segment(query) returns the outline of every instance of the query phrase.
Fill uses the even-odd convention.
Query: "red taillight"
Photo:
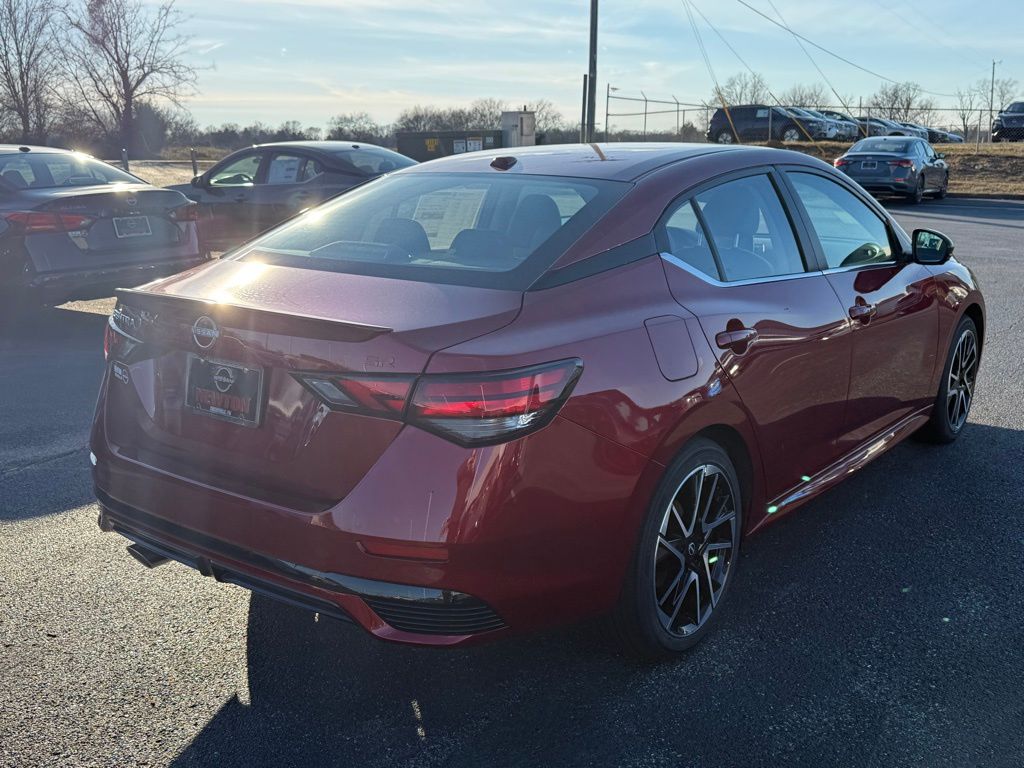
[[[92,225],[94,218],[77,214],[60,213],[44,211],[21,211],[4,214],[4,218],[15,227],[18,232],[24,235],[42,233],[48,233],[80,230]]]
[[[835,160],[833,165],[837,168],[841,168],[845,166],[850,164],[849,160],[843,157],[842,157]]]
[[[178,222],[199,221],[199,204],[192,202],[173,209],[170,212],[171,219]]]
[[[109,360],[117,351],[121,343],[125,338],[120,332],[115,329],[112,321],[108,321],[105,327],[103,345],[104,359]]]
[[[540,428],[551,420],[568,397],[582,370],[582,363],[578,360],[569,360],[545,365],[497,373],[423,376],[418,382],[409,405],[407,421],[463,445],[479,445],[506,441]]]
[[[386,417],[399,418],[403,415],[415,377],[406,375],[391,376],[367,374],[336,375],[298,374],[300,381],[333,408]]]
[[[908,159],[898,159],[887,161],[890,166],[906,168],[913,168],[913,162]]]
[[[551,420],[568,397],[582,370],[582,362],[574,359],[516,370],[478,374],[429,374],[418,377],[402,376],[296,374],[297,378],[332,408],[402,420],[462,445],[483,445],[507,441],[545,426]]]

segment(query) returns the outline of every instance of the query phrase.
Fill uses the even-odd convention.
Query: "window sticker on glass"
[[[269,168],[267,184],[282,184],[297,183],[299,167],[301,162],[301,158],[290,156],[278,156],[273,158]]]
[[[423,226],[432,249],[447,249],[458,233],[465,229],[470,229],[475,226],[487,189],[482,187],[457,187],[447,190],[439,190],[420,197],[412,218]]]

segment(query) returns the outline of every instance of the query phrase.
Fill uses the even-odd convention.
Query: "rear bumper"
[[[457,646],[571,622],[611,610],[618,598],[646,505],[661,473],[653,461],[560,417],[543,429],[509,444],[468,450],[411,427],[403,429],[345,499],[321,510],[303,511],[250,495],[242,488],[231,490],[210,485],[217,480],[184,476],[141,460],[107,441],[105,421],[107,370],[91,441],[97,494],[109,526],[144,545],[174,552],[171,557],[225,580],[309,606],[329,604],[322,612],[346,616],[379,639],[418,645]]]
[[[893,179],[861,179],[856,176],[850,175],[850,177],[866,190],[873,193],[886,194],[895,194],[902,195],[907,194],[915,189],[916,180],[912,178],[907,180]]]
[[[105,531],[118,533],[135,543],[192,568],[221,582],[234,584],[280,601],[348,622],[367,622],[367,608],[400,632],[439,639],[466,638],[504,628],[504,622],[484,602],[463,593],[397,584],[320,571],[255,553],[163,520],[117,501],[98,488],[96,493],[100,506],[99,527]]]
[[[198,265],[208,260],[206,256],[197,253],[138,263],[124,264],[86,269],[35,273],[24,273],[21,288],[48,299],[97,298],[112,295],[114,289],[135,287],[155,279],[177,273]]]

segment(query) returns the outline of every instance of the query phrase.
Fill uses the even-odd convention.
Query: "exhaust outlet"
[[[141,564],[150,569],[154,568],[168,562],[169,558],[151,549],[134,542],[126,548],[128,553]]]

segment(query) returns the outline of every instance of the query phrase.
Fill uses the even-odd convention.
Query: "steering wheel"
[[[885,250],[879,245],[872,242],[866,242],[852,252],[841,262],[840,267],[846,267],[869,263],[879,260],[885,256]]]

